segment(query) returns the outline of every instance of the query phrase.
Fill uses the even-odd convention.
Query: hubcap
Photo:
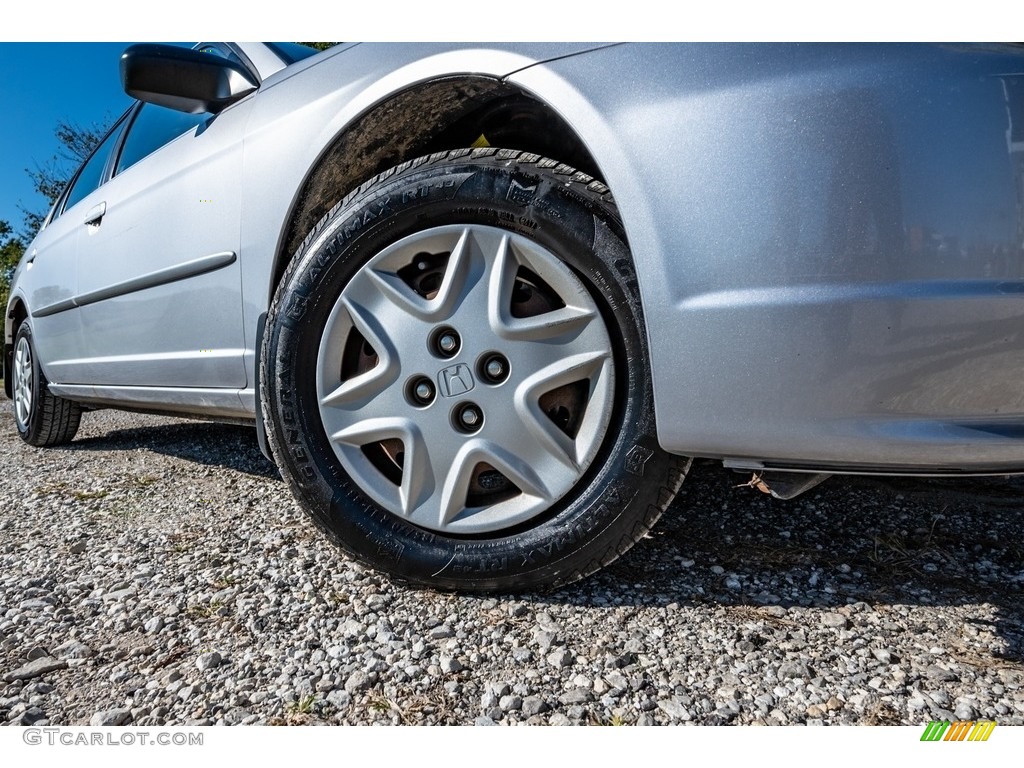
[[[12,384],[14,395],[16,420],[19,428],[23,431],[27,431],[32,408],[33,372],[31,347],[26,337],[21,337],[16,345],[14,357],[14,376]]]
[[[592,462],[607,431],[613,406],[614,372],[610,339],[598,306],[579,278],[550,251],[523,237],[489,226],[441,226],[404,238],[373,257],[345,286],[325,325],[317,359],[317,391],[321,418],[338,459],[355,482],[386,510],[424,528],[447,533],[470,534],[493,532],[521,523],[549,509],[577,483]]]

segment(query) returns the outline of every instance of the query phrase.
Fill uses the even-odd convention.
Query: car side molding
[[[72,297],[43,307],[33,312],[33,317],[47,317],[76,307],[80,307],[147,289],[164,285],[208,273],[230,265],[238,258],[232,250],[206,256],[165,269],[155,271],[147,274]]]

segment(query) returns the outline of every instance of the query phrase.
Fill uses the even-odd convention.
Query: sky
[[[131,43],[0,43],[0,101],[6,113],[0,123],[0,219],[6,220],[20,232],[22,220],[19,204],[33,210],[45,209],[46,201],[34,192],[26,169],[45,162],[57,152],[59,146],[53,131],[60,120],[86,125],[101,123],[107,128],[132,102],[121,88],[118,67],[120,54]]]

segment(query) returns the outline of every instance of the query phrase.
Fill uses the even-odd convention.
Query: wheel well
[[[593,158],[575,132],[553,108],[518,87],[493,78],[466,75],[427,82],[401,92],[374,106],[349,125],[328,147],[311,170],[295,200],[286,230],[279,241],[268,301],[272,296],[289,262],[307,234],[331,207],[365,180],[404,161],[432,153],[471,146],[491,146],[528,151],[559,160],[600,179],[601,175]]]
[[[6,320],[10,324],[12,344],[8,346],[4,338],[4,372],[4,391],[8,398],[13,398],[13,391],[11,379],[13,345],[13,341],[17,334],[19,327],[28,315],[26,307],[20,299],[16,299],[12,305]]]

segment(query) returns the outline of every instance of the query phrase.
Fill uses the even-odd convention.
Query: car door
[[[147,103],[135,108],[110,179],[94,204],[101,217],[80,241],[78,291],[85,353],[79,383],[114,386],[229,388],[240,389],[246,386],[239,261],[242,151],[243,132],[251,104],[251,97],[214,115],[190,115]]]
[[[25,274],[21,281],[26,290],[37,355],[49,380],[54,383],[75,383],[79,380],[83,345],[80,313],[75,302],[78,292],[78,249],[81,237],[94,226],[95,204],[128,115],[118,121],[74,176],[67,190],[58,200],[46,222],[32,243],[24,266]]]

